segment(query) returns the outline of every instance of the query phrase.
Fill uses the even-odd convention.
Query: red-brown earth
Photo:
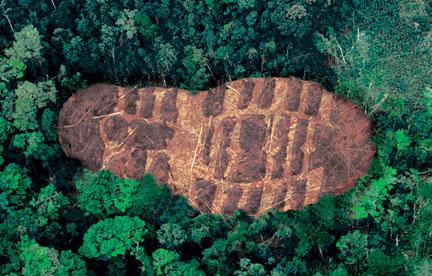
[[[141,88],[120,87],[112,85],[97,84],[78,91],[64,104],[59,121],[59,141],[67,156],[79,159],[84,166],[92,170],[108,169],[121,177],[138,179],[147,172],[151,172],[158,181],[168,183],[174,193],[183,194],[193,206],[202,212],[229,214],[238,209],[243,209],[250,215],[260,214],[272,208],[283,210],[298,209],[315,202],[324,194],[337,195],[352,187],[357,179],[367,171],[374,152],[374,147],[369,141],[371,133],[369,121],[360,108],[341,96],[327,92],[318,83],[292,78],[251,78],[226,83],[216,88],[193,95],[182,89],[153,87]]]

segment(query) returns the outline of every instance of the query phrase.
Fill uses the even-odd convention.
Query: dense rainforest
[[[0,0],[0,275],[355,275],[432,275],[432,88],[431,77],[432,59],[431,0],[201,0],[115,0]],[[240,210],[229,217],[198,213],[181,197],[172,195],[166,185],[155,182],[150,174],[138,181],[118,178],[108,171],[93,172],[83,169],[77,161],[65,157],[58,143],[57,120],[63,102],[78,89],[97,82],[130,85],[178,86],[194,92],[229,80],[262,76],[293,76],[319,82],[327,89],[346,96],[361,107],[372,122],[376,152],[368,173],[358,180],[354,188],[339,197],[323,196],[318,203],[297,211],[281,212],[271,211],[253,219]]]

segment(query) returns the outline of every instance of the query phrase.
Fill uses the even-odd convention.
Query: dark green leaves
[[[77,198],[78,206],[81,209],[88,215],[93,215],[100,218],[107,217],[110,215],[123,213],[133,205],[133,196],[136,192],[139,184],[137,181],[129,179],[122,179],[115,176],[109,171],[103,171],[95,173],[85,169],[83,176],[75,182],[76,187],[79,193]]]

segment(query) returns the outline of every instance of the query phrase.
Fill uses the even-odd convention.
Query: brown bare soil
[[[263,149],[267,136],[267,127],[265,123],[265,116],[262,114],[252,114],[247,116],[241,121],[239,142],[240,150],[238,156],[234,162],[234,166],[235,168],[232,173],[230,179],[234,183],[246,183],[260,180],[265,176],[266,170],[266,154]]]
[[[243,209],[251,215],[258,215],[272,208],[280,210],[301,209],[306,205],[316,202],[322,194],[338,195],[353,186],[356,180],[367,171],[375,150],[370,141],[370,122],[359,108],[343,97],[327,92],[318,83],[291,78],[252,78],[230,82],[193,96],[183,89],[151,87],[145,88],[118,87],[111,85],[97,84],[76,92],[64,105],[59,118],[59,137],[60,143],[67,156],[81,160],[84,166],[94,170],[109,169],[119,176],[137,179],[147,172],[153,173],[158,181],[168,183],[174,192],[184,194],[193,206],[202,212],[229,214],[238,209]]]
[[[244,86],[240,93],[239,99],[237,103],[237,107],[240,109],[244,109],[248,107],[249,104],[252,99],[254,86],[255,86],[255,82],[251,79],[249,79],[244,81]]]
[[[273,162],[272,179],[281,178],[283,177],[286,158],[287,156],[288,137],[290,116],[285,114],[283,114],[280,118],[275,130],[275,139],[279,141],[278,150],[273,156]]]
[[[258,109],[259,108],[265,109],[269,108],[272,103],[274,96],[274,91],[276,82],[275,80],[270,78],[266,78],[264,81],[263,87],[260,92],[257,102]]]
[[[224,179],[224,176],[229,163],[229,155],[227,149],[231,144],[231,135],[236,123],[234,118],[228,117],[221,121],[220,127],[222,131],[222,135],[220,141],[217,153],[215,168],[214,179]]]

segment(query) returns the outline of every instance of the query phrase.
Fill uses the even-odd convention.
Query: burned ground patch
[[[130,122],[130,126],[132,133],[131,137],[128,140],[128,146],[146,149],[166,149],[167,147],[168,139],[172,139],[174,135],[174,130],[166,125],[166,123],[161,122],[157,122],[151,123],[147,121],[143,120],[134,120]]]
[[[95,85],[93,89],[97,90],[97,95],[99,96],[97,100],[92,103],[94,103],[92,111],[94,117],[95,116],[100,116],[109,114],[114,112],[114,110],[117,104],[118,96],[118,89],[116,86],[110,85],[106,85],[103,84],[99,85]]]
[[[253,188],[247,191],[247,200],[245,208],[245,212],[246,211],[250,214],[256,214],[259,209],[261,202],[263,191],[263,187],[256,187],[258,188]]]
[[[98,125],[93,122],[88,121],[82,123],[77,131],[79,132],[78,140],[75,140],[75,144],[72,140],[71,143],[78,147],[76,148],[81,148],[81,150],[75,151],[75,155],[74,157],[79,159],[84,160],[83,165],[93,170],[100,168],[102,162],[102,158],[105,147],[103,142],[101,138],[97,127]]]
[[[331,192],[332,188],[337,188],[339,183],[346,183],[348,180],[348,166],[343,158],[336,148],[335,145],[335,138],[337,138],[337,130],[332,129],[323,125],[317,124],[314,129],[313,142],[316,148],[314,152],[312,152],[310,156],[309,169],[314,169],[320,167],[324,167],[324,183],[321,183],[323,191],[327,191]]]
[[[238,204],[243,193],[242,189],[238,187],[230,187],[224,191],[224,200],[222,206],[222,212],[225,214],[231,214],[238,208]]]
[[[139,98],[138,92],[137,89],[136,89],[131,88],[126,90],[124,99],[125,103],[125,112],[132,115],[136,113],[137,109],[137,102]]]
[[[160,183],[167,183],[170,173],[170,167],[168,162],[169,158],[167,154],[163,152],[158,152],[155,156],[152,161],[152,162],[149,167],[148,171],[153,174],[156,180]]]
[[[216,164],[215,168],[214,177],[216,179],[223,179],[225,174],[226,169],[229,161],[229,157],[226,149],[231,145],[231,136],[233,131],[236,124],[236,119],[232,117],[229,117],[224,119],[221,123],[222,133],[222,137],[220,141],[219,150],[217,154]]]
[[[105,146],[100,136],[98,125],[98,121],[94,121],[90,119],[86,119],[76,126],[63,128],[59,135],[60,142],[66,154],[71,157],[81,160],[84,166],[92,170],[96,170],[100,168],[102,164],[102,160]]]
[[[115,141],[120,142],[124,140],[127,137],[128,133],[128,124],[126,120],[120,116],[116,115],[108,118],[104,123],[104,124],[103,128],[107,138],[111,141]]]
[[[146,118],[151,118],[153,115],[153,111],[154,109],[156,96],[153,93],[155,89],[154,87],[147,87],[149,88],[145,88],[141,96],[141,100],[140,113],[141,117]]]
[[[304,113],[311,116],[316,116],[318,113],[320,106],[321,100],[323,95],[323,91],[319,84],[315,83],[310,83],[308,87],[308,91],[307,104]]]
[[[195,180],[194,186],[196,195],[194,201],[197,206],[201,212],[207,213],[211,212],[211,207],[213,203],[217,188],[217,186],[212,182],[199,178]]]
[[[202,104],[202,110],[203,114],[205,117],[216,116],[222,114],[223,110],[225,94],[226,89],[225,85],[221,85],[223,86],[220,86],[215,89],[211,89],[207,91],[207,96],[203,99]]]
[[[286,105],[286,109],[289,111],[293,112],[297,112],[299,108],[300,102],[300,97],[302,90],[303,84],[301,80],[294,78],[289,78],[287,81],[287,88]]]
[[[304,203],[306,190],[307,180],[303,179],[295,182],[291,189],[292,189],[292,193],[290,200],[292,209],[297,210],[301,209],[304,207]]]
[[[282,184],[284,185],[281,185],[275,189],[274,196],[273,194],[272,208],[277,209],[281,209],[285,206],[288,189],[288,185],[285,183]]]
[[[266,172],[266,154],[263,149],[267,135],[267,129],[264,115],[252,114],[254,115],[248,115],[241,120],[240,133],[240,141],[239,139],[240,149],[239,156],[236,162],[235,168],[230,178],[233,183],[240,183],[256,181],[262,179]]]
[[[128,178],[137,179],[141,178],[144,174],[145,172],[145,168],[147,160],[147,151],[143,149],[133,149],[131,153],[131,156],[129,161],[127,165],[126,175]]]
[[[209,126],[211,127],[207,128],[204,136],[204,140],[203,142],[204,146],[202,154],[202,158],[203,162],[205,165],[209,165],[211,160],[210,157],[211,149],[212,145],[212,141],[214,133],[215,130],[213,126]]]
[[[276,126],[276,132],[275,134],[278,145],[278,149],[277,153],[273,157],[274,163],[272,170],[272,179],[282,178],[284,172],[284,168],[285,162],[287,155],[288,135],[289,129],[289,125],[291,117],[289,115],[283,114],[280,118]]]
[[[253,80],[249,79],[246,80],[242,82],[243,88],[240,93],[239,99],[237,104],[237,108],[242,109],[246,109],[251,101],[253,97],[253,91],[255,87],[255,83]]]
[[[276,85],[276,80],[271,78],[266,78],[264,81],[261,91],[259,97],[258,95],[257,104],[258,108],[265,109],[269,108],[271,105],[273,101],[274,96],[274,92]]]
[[[165,93],[162,99],[160,114],[161,120],[166,121],[174,123],[177,121],[178,114],[178,110],[176,105],[177,99],[178,89],[174,88],[167,91]]]
[[[292,146],[291,159],[291,174],[294,175],[299,175],[302,171],[304,157],[304,153],[302,149],[301,148],[304,143],[305,143],[309,122],[310,121],[302,119],[297,120],[297,125],[295,130],[295,134]]]
[[[101,137],[99,130],[99,123],[102,118],[94,118],[95,115],[100,116],[104,114],[113,113],[115,105],[111,104],[108,108],[102,109],[102,103],[109,104],[116,100],[117,94],[117,87],[103,84],[97,84],[86,89],[80,90],[66,102],[60,113],[59,120],[59,141],[63,149],[67,156],[81,160],[84,166],[92,170],[96,170],[101,168],[105,145]]]

